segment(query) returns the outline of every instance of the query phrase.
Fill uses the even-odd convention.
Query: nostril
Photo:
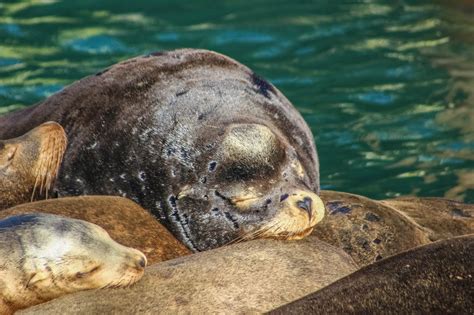
[[[297,204],[297,206],[301,209],[305,210],[309,215],[310,219],[311,219],[312,213],[312,199],[309,197],[305,197],[302,201],[298,201]]]
[[[280,202],[282,202],[288,198],[290,196],[288,194],[284,194],[280,196]]]
[[[137,261],[137,267],[140,268],[145,268],[146,266],[146,259],[143,257],[141,258]]]

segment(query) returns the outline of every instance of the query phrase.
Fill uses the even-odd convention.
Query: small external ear
[[[48,279],[49,277],[49,273],[45,270],[41,270],[31,274],[26,286],[26,288],[28,288],[29,289],[37,286],[37,284]]]
[[[11,145],[10,148],[7,149],[6,156],[8,161],[12,160],[17,150],[17,146],[15,145]]]
[[[0,168],[4,168],[8,166],[12,161],[14,157],[17,150],[18,146],[17,144],[13,144],[7,143],[9,144],[0,143]]]

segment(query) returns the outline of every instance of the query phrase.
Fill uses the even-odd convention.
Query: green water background
[[[72,82],[126,58],[159,50],[192,47],[215,50],[230,56],[247,65],[276,85],[300,110],[314,133],[320,156],[322,188],[352,192],[380,199],[403,195],[440,196],[474,202],[474,8],[473,1],[455,1],[456,5],[431,1],[226,1],[68,1],[0,1],[0,114],[36,103]]]

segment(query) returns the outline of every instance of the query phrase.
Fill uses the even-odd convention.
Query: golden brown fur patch
[[[37,193],[37,197],[43,196],[48,200],[48,194],[52,187],[59,171],[64,153],[67,146],[67,138],[63,129],[60,125],[55,123],[50,124],[46,125],[41,131],[41,133],[44,137],[41,142],[42,143],[39,154],[38,161],[34,170],[35,178],[35,183],[33,188],[33,192],[31,197],[31,201],[35,200],[35,196]]]

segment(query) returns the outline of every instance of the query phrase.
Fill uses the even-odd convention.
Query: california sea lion
[[[0,140],[0,210],[10,207],[14,205],[34,200],[47,198],[53,185],[66,147],[67,141],[64,130],[59,124],[52,122],[46,122],[25,134],[16,138],[7,140]]]
[[[268,314],[422,314],[474,314],[474,234],[440,241],[414,249],[380,261],[365,267],[350,275],[318,291],[299,300],[279,308]]]
[[[106,230],[113,239],[123,245],[137,249],[145,253],[149,264],[171,259],[190,254],[189,250],[181,243],[147,211],[132,201],[122,197],[102,196],[84,196],[80,197],[70,197],[47,200],[24,204],[8,209],[0,211],[0,219],[13,215],[37,212],[54,214],[84,220],[98,225]]]
[[[35,314],[160,314],[252,314],[265,312],[317,290],[354,271],[356,267],[351,258],[341,250],[321,242],[315,246],[305,239],[298,242],[267,240],[257,240],[236,244],[167,261],[148,267],[142,280],[132,287],[125,289],[82,292],[64,297],[27,310],[26,313]]]
[[[365,265],[412,248],[418,246],[431,243],[432,241],[449,238],[455,236],[474,233],[474,206],[450,200],[439,198],[420,198],[408,197],[379,201],[353,194],[331,191],[321,191],[321,197],[325,203],[327,214],[310,237],[312,239],[325,241],[333,245],[344,249],[361,266]]]
[[[31,214],[10,217],[0,221],[0,314],[9,314],[17,310],[47,301],[68,293],[89,289],[108,287],[125,287],[139,280],[143,274],[146,263],[146,258],[142,253],[135,249],[122,246],[111,239],[105,230],[96,225],[88,222],[46,214]]]
[[[203,50],[184,49],[157,53],[125,61],[75,83],[37,105],[0,118],[0,137],[14,137],[47,120],[58,121],[65,129],[70,143],[55,188],[61,196],[90,194],[101,195],[117,195],[129,197],[151,212],[175,235],[193,250],[204,250],[228,243],[233,240],[260,237],[296,239],[307,236],[324,215],[323,205],[317,194],[319,190],[319,163],[312,134],[302,117],[288,100],[272,85],[241,64],[223,55]]]

